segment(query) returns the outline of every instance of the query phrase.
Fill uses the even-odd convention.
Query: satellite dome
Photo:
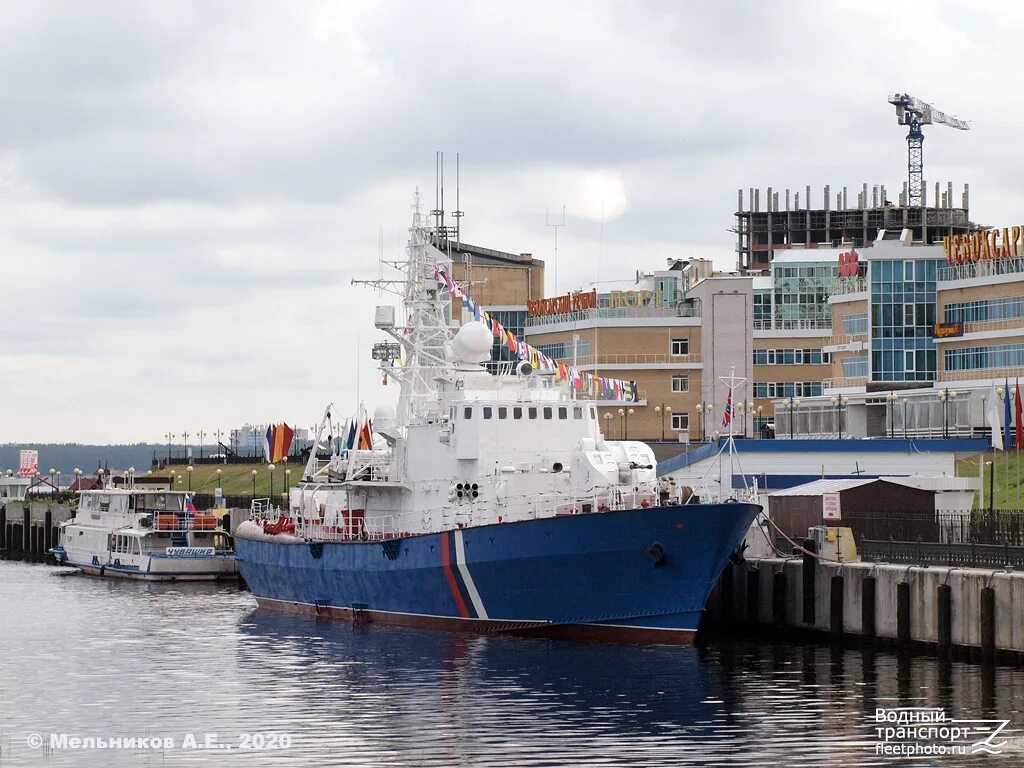
[[[393,423],[395,418],[395,409],[390,405],[384,404],[386,405],[380,405],[375,408],[373,414],[373,419],[374,423],[379,425],[383,423]]]
[[[461,327],[453,342],[453,353],[457,361],[464,363],[481,363],[490,359],[493,340],[492,331],[480,322],[469,322]]]

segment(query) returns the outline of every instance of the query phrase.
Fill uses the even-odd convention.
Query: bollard
[[[939,653],[943,655],[949,654],[952,646],[952,631],[951,622],[952,618],[951,607],[951,588],[947,583],[937,586],[937,641]]]
[[[831,578],[830,591],[830,631],[835,635],[842,636],[844,623],[844,577],[841,575],[836,575]]]
[[[746,617],[748,622],[754,624],[760,623],[759,600],[759,572],[757,568],[751,567],[746,574]]]
[[[816,551],[816,546],[813,539],[805,539],[802,546],[806,550],[803,554],[802,574],[803,596],[803,623],[812,627],[815,623],[815,608],[816,586],[815,580],[816,562],[814,555]]]
[[[734,580],[734,565],[729,561],[725,567],[720,580],[720,594],[721,620],[724,625],[729,625],[733,622]]]
[[[986,587],[981,590],[980,599],[980,622],[981,648],[983,660],[991,662],[995,656],[995,595],[993,587]]]
[[[786,600],[787,594],[786,575],[784,570],[779,570],[773,574],[772,589],[772,621],[774,626],[778,629],[783,629],[786,624]]]
[[[876,634],[876,581],[875,577],[870,576],[864,578],[862,584],[861,615],[862,633],[865,638],[875,638]]]
[[[30,508],[26,505],[23,511],[22,545],[21,551],[23,555],[29,555],[31,551],[30,541],[31,531]]]
[[[898,643],[902,646],[908,646],[911,640],[910,619],[910,584],[907,582],[901,582],[897,584],[897,637]]]
[[[55,543],[52,537],[53,526],[52,525],[52,511],[48,508],[46,511],[44,518],[44,534],[43,549],[42,554],[44,558],[48,555],[50,549],[53,547]]]

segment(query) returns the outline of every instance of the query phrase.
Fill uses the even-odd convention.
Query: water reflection
[[[1001,756],[904,762],[909,765],[1021,765],[1024,761],[1019,725],[1024,724],[1024,672],[1011,667],[987,671],[974,665],[880,652],[719,640],[697,649],[618,647],[532,639],[469,636],[338,623],[255,611],[250,595],[222,587],[136,584],[54,576],[54,569],[3,562],[0,570],[0,766],[241,765],[473,766],[678,765],[688,766],[898,765],[873,754],[873,717],[876,707],[933,706],[959,718],[1005,717],[1018,727]],[[290,749],[259,752],[185,750],[33,752],[24,745],[27,734],[148,735],[174,738],[210,732],[233,745],[242,733],[290,734]]]

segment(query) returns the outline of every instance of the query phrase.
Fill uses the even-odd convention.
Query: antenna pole
[[[566,222],[565,215],[565,207],[563,203],[562,210],[562,218],[561,222],[553,222],[549,219],[547,207],[545,211],[546,226],[554,228],[554,246],[553,259],[554,281],[554,296],[559,295],[558,282],[558,228],[564,226]]]

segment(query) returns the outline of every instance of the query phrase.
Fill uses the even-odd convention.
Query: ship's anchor
[[[655,568],[659,568],[665,564],[666,558],[663,546],[659,542],[655,542],[645,548],[645,552],[651,560]]]

